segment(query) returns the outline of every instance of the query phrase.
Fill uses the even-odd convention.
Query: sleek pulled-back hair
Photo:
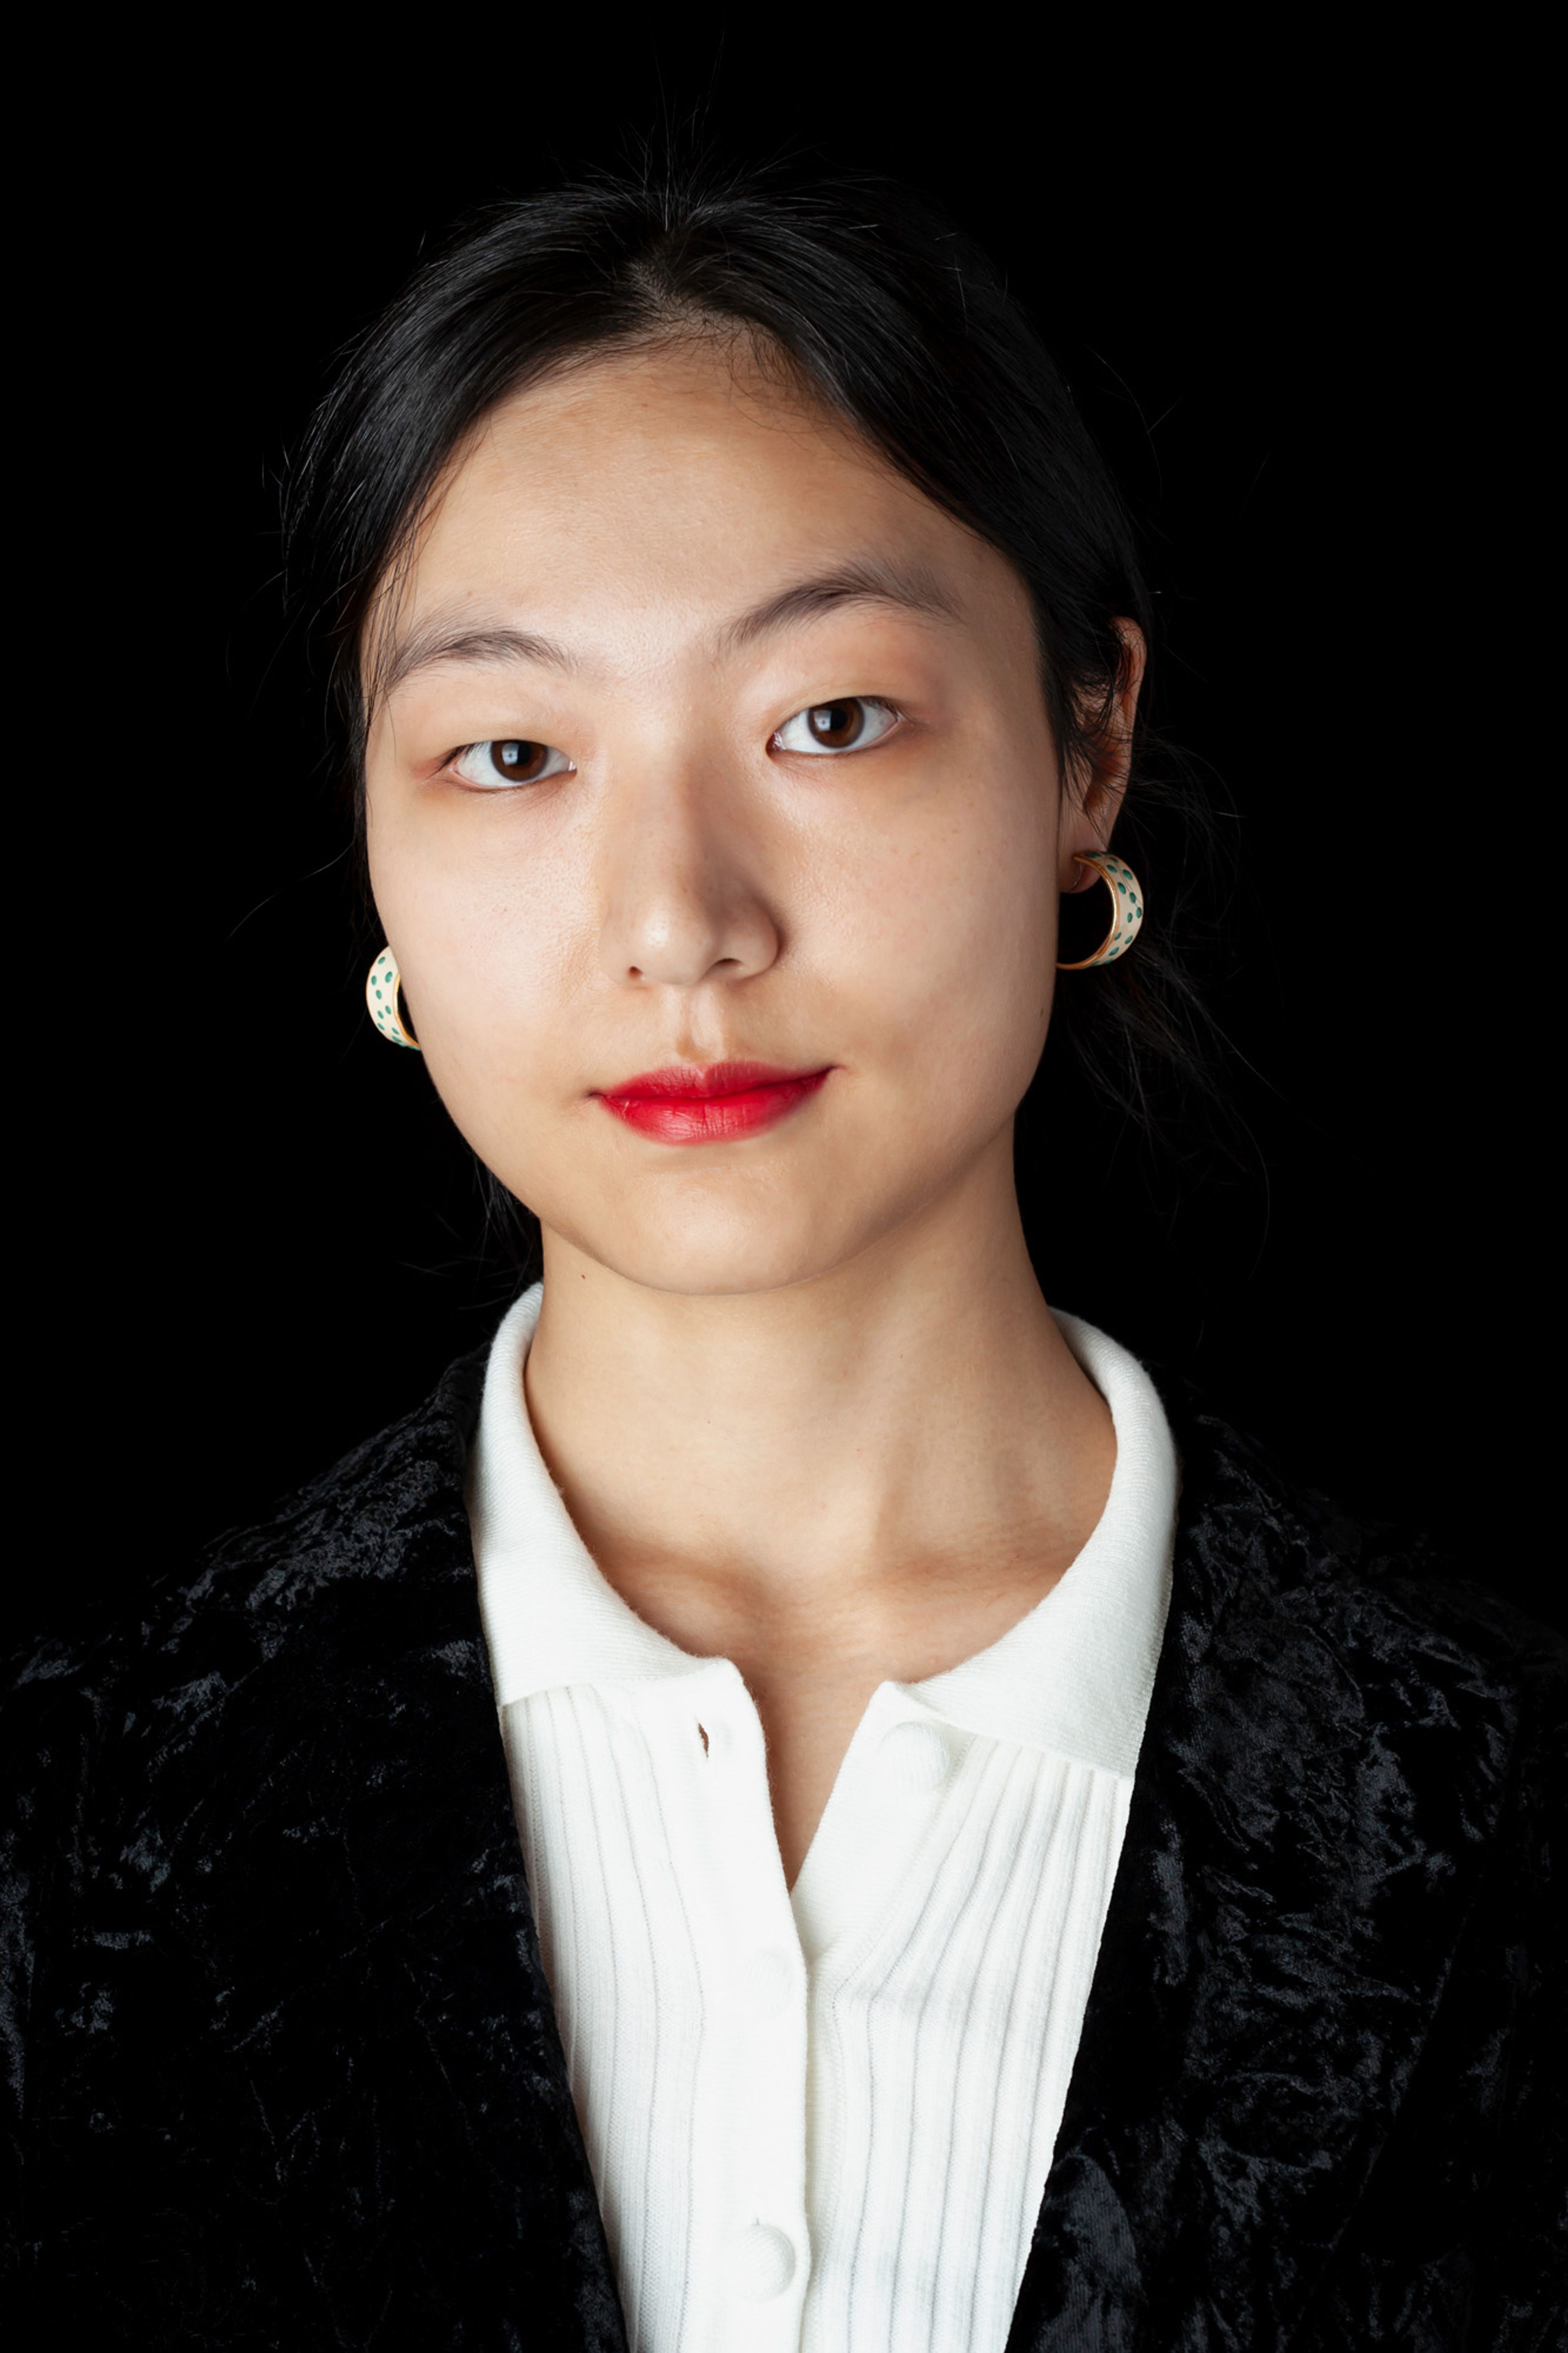
[[[986,257],[921,197],[879,182],[802,182],[773,174],[722,177],[699,171],[684,175],[595,179],[485,210],[434,256],[355,347],[313,422],[295,477],[288,521],[291,588],[327,650],[344,770],[362,810],[364,744],[375,666],[368,627],[379,595],[395,578],[442,475],[484,416],[513,393],[594,355],[689,336],[742,339],[763,362],[779,364],[923,492],[1008,558],[1026,586],[1037,623],[1044,697],[1068,791],[1083,791],[1104,757],[1131,659],[1118,617],[1132,618],[1150,638],[1150,607],[1125,507],[1056,365]],[[1059,991],[1058,1016],[1098,1087],[1147,1124],[1152,1069],[1203,1078],[1202,1022],[1175,943],[1173,918],[1203,809],[1187,785],[1150,772],[1148,723],[1141,717],[1118,839],[1144,881],[1148,916],[1134,954]]]

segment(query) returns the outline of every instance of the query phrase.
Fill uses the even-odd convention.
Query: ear
[[[1076,863],[1077,855],[1108,848],[1127,786],[1138,701],[1146,665],[1147,649],[1142,629],[1131,619],[1120,616],[1112,623],[1122,647],[1120,682],[1099,733],[1093,766],[1079,795],[1061,792],[1058,820],[1058,887],[1065,895],[1093,888],[1100,878]]]

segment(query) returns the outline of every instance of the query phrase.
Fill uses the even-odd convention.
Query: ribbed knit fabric
[[[1169,1596],[1177,1465],[1158,1394],[1129,1354],[1072,1317],[1057,1320],[1110,1408],[1119,1446],[1111,1493],[1090,1541],[1045,1600],[985,1652],[926,1683],[879,1686],[858,1727],[793,1894],[786,1889],[772,1820],[761,1720],[733,1664],[685,1654],[634,1616],[593,1565],[550,1481],[528,1425],[521,1371],[542,1298],[537,1286],[507,1316],[491,1354],[469,1491],[480,1593],[528,1875],[570,2073],[637,2353],[1002,2353],[1043,2193],[1119,1855]]]

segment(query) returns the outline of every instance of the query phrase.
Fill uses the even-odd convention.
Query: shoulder
[[[225,1532],[187,1567],[164,1573],[140,1594],[133,1609],[89,1637],[26,1639],[13,1644],[4,1687],[8,1703],[60,1701],[66,1693],[100,1696],[160,1659],[173,1663],[193,1639],[224,1622],[240,1630],[259,1660],[279,1645],[302,1617],[331,1610],[334,1597],[405,1574],[434,1532],[438,1540],[449,1534],[454,1506],[460,1506],[466,1452],[477,1415],[484,1363],[483,1351],[452,1365],[427,1398],[285,1498],[262,1520]]]
[[[1357,1517],[1320,1490],[1284,1472],[1262,1446],[1190,1398],[1166,1399],[1183,1467],[1177,1541],[1216,1608],[1289,1620],[1312,1640],[1331,1627],[1368,1644],[1428,1640],[1438,1654],[1449,1649],[1509,1672],[1553,1678],[1568,1671],[1568,1637],[1530,1618],[1487,1584],[1483,1564],[1458,1563],[1424,1531]]]
[[[1244,1719],[1255,1751],[1276,1749],[1282,1774],[1339,1753],[1364,1781],[1369,1772],[1407,1773],[1426,1787],[1447,1777],[1457,1801],[1465,1792],[1489,1810],[1510,1782],[1543,1800],[1568,1721],[1568,1639],[1522,1612],[1425,1535],[1355,1517],[1320,1492],[1283,1473],[1262,1448],[1187,1398],[1166,1401],[1183,1466],[1170,1643],[1189,1707]]]
[[[352,2054],[396,2049],[395,2073],[416,2068],[443,1970],[516,1971],[521,1914],[510,1801],[479,1620],[463,1478],[483,1363],[456,1366],[424,1405],[363,1444],[258,1524],[226,1535],[189,1575],[170,1577],[124,1621],[89,1643],[35,1643],[18,1660],[0,1724],[8,1788],[0,1826],[0,2174],[26,2164],[57,2253],[82,2241],[75,2183],[99,2198],[92,2242],[164,2244],[197,2215],[222,2237],[283,2211],[275,2181],[310,2176],[322,2116],[347,2130],[344,2084],[382,2080]],[[392,2027],[412,2000],[418,2021],[398,2042]]]
[[[14,1646],[0,1689],[0,1750],[9,1794],[0,1830],[0,1878],[14,1903],[41,1894],[41,1881],[89,1868],[86,1844],[110,1811],[145,1803],[173,1772],[189,1790],[206,1763],[268,1745],[289,1725],[373,1704],[372,1688],[405,1670],[409,1652],[447,1638],[475,1644],[471,1559],[463,1500],[464,1464],[483,1374],[483,1353],[453,1365],[426,1402],[353,1450],[254,1525],[230,1530],[188,1569],[166,1574],[122,1618],[87,1639],[26,1641]]]

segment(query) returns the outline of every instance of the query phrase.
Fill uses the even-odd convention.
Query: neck
[[[1010,1134],[957,1189],[847,1263],[799,1284],[755,1294],[693,1297],[630,1282],[547,1230],[543,1307],[525,1375],[531,1419],[546,1461],[601,1568],[652,1621],[689,1648],[710,1647],[675,1596],[692,1589],[764,1614],[831,1590],[837,1601],[949,1583],[956,1562],[993,1577],[1016,1559],[1036,1585],[1047,1559],[1064,1567],[1100,1515],[1115,1452],[1108,1412],[1051,1319],[1029,1261],[1013,1187]]]

